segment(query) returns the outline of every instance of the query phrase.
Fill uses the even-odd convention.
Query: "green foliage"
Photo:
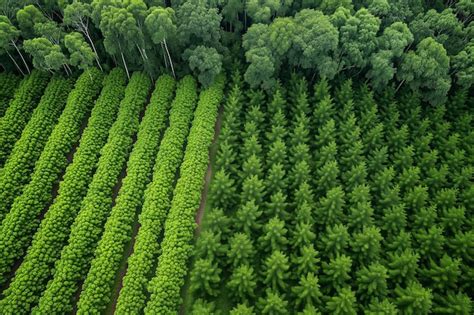
[[[15,261],[24,255],[39,225],[38,217],[46,205],[52,201],[52,191],[54,183],[58,181],[67,165],[67,160],[66,156],[79,139],[82,121],[91,110],[94,100],[100,90],[103,77],[97,69],[91,69],[83,74],[76,82],[75,87],[69,95],[64,110],[45,145],[44,149],[35,166],[30,182],[24,187],[23,192],[13,203],[10,211],[4,219],[0,231],[0,250],[3,258],[0,264],[0,282],[4,282],[6,273],[10,271]]]
[[[219,275],[221,271],[212,261],[211,259],[199,259],[195,262],[193,271],[191,274],[191,284],[190,288],[193,293],[201,295],[205,295],[216,296],[218,292],[217,286],[220,280],[220,276]]]
[[[388,261],[390,279],[396,283],[409,283],[415,280],[415,277],[418,270],[418,262],[420,258],[419,254],[412,251],[414,250],[406,249],[403,252],[397,253],[389,254],[389,263]]]
[[[374,262],[376,263],[371,263],[368,267],[364,267],[357,272],[357,292],[360,297],[360,299],[364,301],[381,300],[386,297],[387,293],[387,283],[388,273],[386,268],[382,264]]]
[[[237,298],[244,301],[255,297],[255,291],[257,284],[255,280],[256,276],[252,267],[244,264],[234,269],[226,286],[231,289],[231,294]]]
[[[188,49],[184,52],[183,56],[184,60],[188,61],[190,69],[195,73],[199,81],[205,88],[211,85],[222,69],[222,56],[218,53],[216,49],[212,47],[198,46],[193,49]]]
[[[292,261],[295,266],[296,264],[296,271],[297,275],[302,276],[308,273],[313,272],[320,269],[318,267],[320,262],[319,255],[319,251],[315,250],[312,244],[299,248],[299,252],[293,256]]]
[[[330,226],[341,222],[343,215],[343,208],[345,204],[345,200],[344,199],[345,195],[340,185],[328,190],[325,197],[321,198],[316,208],[317,222],[321,225],[325,225]]]
[[[456,289],[458,280],[461,274],[460,266],[461,262],[459,259],[452,259],[449,255],[444,254],[440,260],[439,264],[431,259],[430,258],[429,268],[421,270],[421,274],[429,281],[431,286],[435,289],[441,290],[442,291],[450,289]]]
[[[208,149],[212,141],[218,106],[223,96],[224,79],[220,77],[212,86],[202,92],[194,116],[194,120],[188,138],[188,142],[180,172],[180,177],[177,182],[170,210],[165,223],[165,236],[161,245],[162,253],[159,259],[160,263],[155,275],[148,288],[151,296],[144,312],[162,313],[175,312],[180,302],[180,291],[187,269],[187,261],[191,253],[192,246],[188,243],[192,240],[195,223],[194,219],[195,211],[199,206],[204,175],[208,165]]]
[[[305,276],[301,277],[297,286],[293,287],[292,290],[293,293],[296,297],[295,301],[296,305],[321,305],[321,299],[323,295],[320,291],[319,287],[318,278],[317,276],[310,272]]]
[[[285,227],[285,222],[277,217],[274,217],[268,221],[268,223],[263,226],[262,236],[259,240],[259,244],[263,250],[267,252],[284,251],[288,242],[286,235],[288,231]]]
[[[59,189],[59,193],[41,223],[30,247],[9,288],[5,293],[5,297],[0,304],[0,308],[8,313],[23,310],[27,313],[32,306],[36,304],[45,288],[48,280],[52,275],[55,261],[60,258],[61,250],[67,242],[71,226],[80,208],[82,200],[87,192],[87,188],[93,176],[93,171],[100,155],[101,150],[107,141],[108,131],[115,120],[119,104],[125,89],[125,73],[120,69],[115,69],[104,79],[102,91],[93,109],[87,126],[84,130],[72,163],[67,168]]]
[[[5,72],[0,75],[0,117],[3,117],[8,108],[9,102],[14,96],[16,90],[21,83],[20,78],[12,73],[7,73]]]
[[[369,315],[383,314],[386,315],[393,315],[398,314],[396,306],[388,300],[386,299],[385,299],[381,301],[380,302],[376,300],[370,304],[368,309],[365,310],[364,314]]]
[[[258,305],[262,314],[275,315],[280,315],[287,314],[288,310],[288,302],[277,292],[267,288],[265,297],[258,300]]]
[[[70,53],[69,62],[72,66],[78,67],[80,69],[84,70],[90,67],[94,61],[95,54],[91,48],[86,42],[81,34],[77,32],[73,32],[68,34],[64,37],[64,44]]]
[[[404,82],[408,83],[410,87],[413,91],[422,91],[423,98],[433,104],[438,104],[443,102],[451,85],[451,81],[448,75],[449,67],[449,58],[444,47],[432,38],[429,37],[422,40],[417,46],[416,52],[411,51],[404,55],[397,77]]]
[[[270,256],[265,259],[264,275],[265,277],[263,282],[274,291],[282,290],[286,289],[287,285],[286,281],[289,276],[288,269],[289,271],[289,263],[288,259],[286,255],[280,251],[277,250],[272,252]]]
[[[227,254],[230,264],[235,268],[241,265],[252,265],[256,252],[254,248],[251,240],[248,234],[240,233],[235,233],[229,241],[229,248]]]
[[[37,68],[43,70],[52,71],[56,71],[67,64],[67,60],[66,56],[62,53],[61,48],[58,44],[54,44],[44,37],[39,37],[33,39],[24,41],[24,47],[25,51],[31,55],[33,59],[33,65]]]
[[[164,224],[170,208],[176,173],[184,156],[183,148],[190,126],[197,98],[196,83],[192,77],[184,77],[177,85],[175,98],[171,104],[169,115],[169,125],[162,138],[153,171],[153,178],[146,191],[143,207],[139,217],[140,228],[135,239],[134,252],[128,259],[128,265],[127,272],[123,280],[123,286],[118,299],[117,309],[124,312],[137,312],[145,308],[148,278],[153,271],[159,254],[160,244],[157,240],[164,228]]]
[[[353,235],[353,239],[351,245],[354,256],[357,261],[362,264],[366,264],[370,262],[377,261],[379,258],[379,253],[380,255],[382,237],[380,233],[380,229],[376,227],[370,226],[368,227],[364,227],[362,231]]]
[[[46,73],[36,70],[24,80],[15,93],[4,116],[0,118],[0,165],[3,167],[14,146],[15,142],[20,138],[22,131],[27,124],[47,85],[49,76]],[[1,210],[2,214],[5,214],[7,210],[7,205],[2,205]],[[1,198],[2,202],[5,199]]]
[[[251,315],[255,314],[253,308],[254,307],[250,307],[244,304],[239,304],[231,310],[229,314],[232,315]]]
[[[142,205],[145,189],[149,182],[158,150],[158,142],[165,129],[175,85],[174,80],[170,77],[165,75],[159,78],[138,130],[137,140],[134,145],[127,164],[127,175],[122,181],[122,185],[109,216],[105,224],[104,231],[95,251],[95,255],[82,288],[82,292],[78,304],[78,313],[86,313],[94,310],[101,311],[107,307],[113,289],[112,284],[119,270],[125,248],[132,236],[132,230],[137,211]]]
[[[262,212],[256,204],[254,200],[250,200],[248,201],[242,204],[242,205],[237,211],[234,220],[236,228],[240,230],[249,235],[252,235],[252,232],[257,230],[260,226],[259,222],[259,218],[262,214]]]
[[[330,259],[329,263],[322,262],[323,274],[320,279],[331,288],[337,291],[341,291],[346,285],[346,282],[351,279],[350,273],[352,264],[352,259],[345,255],[339,255],[334,258]]]
[[[380,19],[374,16],[367,10],[363,8],[356,12],[354,16],[350,16],[345,23],[340,29],[340,38],[341,48],[343,55],[343,64],[348,67],[358,66],[359,67],[363,67],[366,65],[368,58],[375,50],[377,46],[377,41],[376,36],[380,26]]]
[[[30,120],[26,126],[11,152],[3,167],[0,177],[0,192],[1,204],[0,219],[4,218],[11,206],[17,196],[21,195],[23,188],[29,182],[37,160],[38,160],[51,133],[66,103],[67,96],[72,88],[72,81],[57,77],[53,77],[46,88],[42,97],[32,114]],[[7,124],[10,117],[6,116],[2,123]],[[9,115],[13,114],[14,107],[9,110]]]
[[[326,304],[326,310],[332,314],[336,314],[341,315],[343,314],[348,315],[355,315],[356,311],[355,307],[356,299],[354,293],[349,288],[345,287],[346,288],[342,288],[336,296],[332,296]]]
[[[113,195],[113,189],[132,147],[133,138],[139,127],[139,114],[145,103],[151,83],[147,76],[141,73],[135,73],[127,87],[117,115],[117,119],[110,130],[108,141],[102,150],[102,154],[98,161],[97,168],[83,201],[79,212],[72,225],[67,246],[63,248],[60,258],[57,262],[53,279],[49,283],[39,302],[38,311],[48,313],[54,310],[61,310],[66,313],[72,309],[71,300],[80,282],[84,280],[94,255],[95,250],[103,232],[105,223],[110,213]],[[145,122],[149,119],[144,118]]]
[[[418,282],[412,282],[405,288],[397,287],[394,291],[397,296],[395,302],[401,314],[428,314],[432,307],[432,295],[431,290],[423,288]]]
[[[336,257],[339,255],[345,254],[350,240],[350,236],[348,232],[347,227],[341,224],[331,226],[327,226],[326,232],[322,234],[321,238],[321,242],[323,247],[323,251],[327,257],[332,258]]]

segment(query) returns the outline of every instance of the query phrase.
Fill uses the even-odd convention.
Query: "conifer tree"
[[[440,292],[444,292],[450,289],[456,290],[458,287],[458,280],[461,275],[460,265],[461,263],[461,259],[453,259],[445,253],[438,263],[432,259],[429,260],[429,267],[424,269],[420,270],[421,275],[425,278],[427,283],[430,283],[430,288],[434,288]]]
[[[356,301],[355,294],[347,287],[340,289],[337,295],[331,297],[328,301],[326,305],[326,309],[329,313],[337,315],[357,315],[356,308]]]
[[[347,285],[347,281],[351,279],[350,273],[352,264],[352,260],[350,257],[343,255],[339,255],[330,259],[329,263],[322,262],[323,275],[321,275],[321,281],[327,285],[326,289],[327,288],[332,288],[336,291],[340,291]]]
[[[271,255],[266,258],[264,264],[264,279],[263,281],[267,287],[271,288],[274,292],[278,292],[280,290],[286,290],[288,284],[286,282],[289,277],[289,262],[287,256],[282,252],[277,250],[272,252]]]
[[[254,315],[255,313],[253,307],[250,307],[245,304],[239,304],[231,310],[229,314],[232,315]]]
[[[459,292],[459,293],[450,292],[446,295],[439,295],[435,296],[434,300],[434,304],[432,309],[433,313],[440,314],[456,314],[467,315],[472,314],[473,307],[472,300],[469,296],[463,293]]]
[[[375,262],[357,271],[357,293],[361,300],[366,302],[374,300],[381,300],[385,298],[387,294],[387,286],[388,272],[386,268],[380,263]]]
[[[259,178],[263,178],[263,168],[261,158],[254,154],[253,154],[245,160],[242,165],[241,178],[247,178],[253,175],[257,176]]]
[[[279,163],[274,163],[276,164],[271,164],[271,166],[267,174],[266,180],[267,190],[270,193],[274,194],[280,191],[284,191],[286,190],[287,182],[287,175],[285,169],[283,165]]]
[[[235,268],[241,265],[252,265],[253,260],[256,253],[254,247],[250,238],[248,234],[238,232],[233,235],[230,239],[227,254],[228,259],[230,264]]]
[[[220,277],[221,269],[210,259],[198,259],[195,263],[193,269],[191,273],[191,283],[190,288],[193,293],[197,295],[204,296],[208,295],[211,296],[217,296],[219,292],[218,287],[220,281]]]
[[[212,260],[216,259],[221,256],[225,255],[226,249],[223,245],[221,240],[221,236],[219,233],[215,233],[206,230],[201,233],[196,243],[195,252],[195,256],[198,258],[208,258]]]
[[[390,253],[395,254],[401,255],[404,251],[408,250],[412,250],[412,235],[411,233],[404,230],[402,230],[396,235],[390,236],[385,239],[385,244],[386,248]]]
[[[286,247],[288,243],[287,234],[288,230],[285,227],[285,222],[275,216],[268,221],[263,227],[262,235],[259,239],[259,245],[264,252],[272,252],[274,253],[278,251],[285,252]]]
[[[380,256],[382,237],[380,233],[380,229],[378,227],[370,226],[369,227],[365,226],[362,231],[354,234],[352,238],[351,246],[355,260],[360,264],[365,265],[380,259],[379,254]]]
[[[393,283],[400,284],[407,284],[411,282],[416,280],[415,276],[416,276],[418,269],[418,262],[420,258],[419,253],[414,253],[412,249],[407,249],[400,253],[389,254],[388,264],[389,270],[390,279]]]
[[[387,235],[389,237],[396,235],[407,226],[407,217],[404,204],[400,204],[392,207],[386,210],[385,211],[382,218],[382,223],[381,228]]]
[[[336,257],[340,255],[345,254],[349,245],[350,237],[347,227],[342,224],[338,224],[333,226],[327,226],[325,233],[322,234],[321,238],[321,242],[322,250],[327,257],[332,258]]]
[[[210,190],[210,201],[213,206],[224,209],[231,209],[235,204],[238,197],[236,191],[235,182],[225,170],[221,169],[216,172],[213,179]]]
[[[296,267],[296,275],[301,276],[310,272],[317,272],[319,269],[320,258],[319,257],[319,253],[312,244],[309,244],[297,249],[297,253],[292,258],[292,262]]]
[[[318,224],[324,226],[333,225],[339,223],[343,220],[343,208],[345,205],[345,195],[340,185],[328,190],[325,197],[321,198],[316,207],[316,216]]]
[[[376,315],[380,314],[389,315],[397,315],[398,313],[396,306],[388,300],[386,299],[385,299],[381,301],[375,300],[374,300],[364,312],[365,315]]]
[[[250,201],[254,201],[255,204],[259,206],[263,204],[264,190],[265,188],[263,180],[259,179],[257,175],[252,175],[252,176],[245,178],[242,184],[241,201],[242,204],[246,204]]]
[[[396,298],[395,302],[401,314],[413,315],[418,314],[428,314],[432,307],[432,295],[431,290],[423,288],[417,281],[413,281],[405,288],[399,287],[395,288],[394,293],[396,294]]]
[[[218,170],[224,169],[232,175],[235,176],[237,173],[237,165],[236,167],[237,154],[233,147],[229,143],[229,139],[224,139],[219,141],[219,148],[216,154],[215,168]],[[222,129],[221,134],[222,136]]]
[[[276,291],[271,289],[267,289],[264,297],[258,300],[258,304],[261,314],[270,315],[281,315],[288,314],[288,302],[284,299],[283,295],[281,295]]]
[[[266,214],[269,216],[275,216],[283,220],[287,220],[289,217],[289,213],[288,215],[287,208],[288,204],[286,200],[286,195],[280,190],[278,190],[278,191],[270,196],[270,201],[267,203],[266,208]]]
[[[255,291],[257,284],[255,279],[256,277],[253,268],[249,265],[244,264],[234,269],[226,286],[231,290],[231,294],[240,300],[244,301],[255,298]]]
[[[191,315],[210,314],[217,315],[215,312],[216,306],[215,308],[215,303],[211,302],[209,302],[206,300],[200,299],[196,299],[194,303],[192,308]]]
[[[319,281],[317,276],[310,272],[299,279],[298,285],[292,288],[291,290],[295,297],[295,302],[296,306],[309,305],[319,306],[321,303],[322,294],[320,291]]]
[[[440,257],[443,252],[443,247],[445,243],[445,237],[443,234],[443,229],[442,227],[434,225],[427,229],[420,229],[413,234],[418,245],[417,248],[421,256],[425,259],[432,258],[436,258]]]
[[[263,214],[258,205],[257,205],[254,200],[250,200],[245,203],[241,204],[234,217],[234,224],[237,229],[244,232],[248,235],[251,235],[260,228],[259,218]]]
[[[222,239],[226,239],[230,232],[231,219],[225,215],[223,210],[218,208],[212,208],[207,211],[206,215],[206,219],[203,223],[203,227],[210,232],[217,234],[220,234]]]
[[[310,244],[316,239],[316,235],[312,230],[312,224],[304,223],[297,223],[292,233],[291,240],[291,244],[293,248],[299,248]]]

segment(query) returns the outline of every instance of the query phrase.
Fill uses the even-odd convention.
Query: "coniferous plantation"
[[[219,0],[0,0],[0,314],[80,314],[301,315],[322,314],[413,315],[436,314],[469,315],[474,313],[474,6],[473,0],[448,0]]]

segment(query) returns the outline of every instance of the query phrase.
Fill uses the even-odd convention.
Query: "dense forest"
[[[356,314],[377,315],[474,314],[474,0],[209,0],[0,0],[0,314],[104,314],[277,315]]]
[[[26,74],[34,67],[52,72],[63,72],[68,74],[94,66],[107,69],[116,65],[125,68],[129,76],[132,71],[143,70],[153,78],[164,72],[177,76],[192,73],[207,87],[223,69],[229,70],[233,61],[239,60],[246,64],[244,78],[251,87],[275,88],[278,78],[293,71],[306,74],[309,78],[325,78],[331,80],[337,77],[359,78],[368,82],[378,92],[391,85],[397,90],[405,86],[422,94],[424,99],[434,104],[442,103],[451,87],[469,88],[474,80],[474,28],[473,17],[474,5],[471,0],[447,1],[370,0],[366,1],[334,0],[321,0],[270,1],[256,0],[204,1],[200,0],[180,1],[106,0],[78,1],[54,0],[42,1],[2,0],[0,6],[0,31],[3,68]]]

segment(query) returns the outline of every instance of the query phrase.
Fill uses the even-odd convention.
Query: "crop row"
[[[39,224],[39,217],[44,208],[52,199],[52,189],[66,167],[68,162],[67,155],[79,138],[83,121],[87,116],[101,87],[102,75],[97,69],[91,69],[82,74],[75,84],[75,88],[69,95],[66,106],[43,151],[36,165],[30,182],[24,189],[22,195],[15,199],[10,211],[6,216],[0,229],[0,251],[2,259],[0,263],[0,282],[4,282],[6,273],[10,271],[15,260],[23,256]]]
[[[83,281],[88,271],[97,244],[101,237],[106,219],[110,212],[113,199],[113,189],[125,164],[133,143],[133,139],[139,127],[139,115],[146,102],[151,82],[145,74],[136,72],[132,77],[125,91],[125,96],[121,103],[116,121],[110,131],[108,142],[104,147],[95,173],[78,215],[73,223],[68,243],[61,253],[61,258],[57,261],[53,278],[48,284],[46,290],[40,299],[37,311],[44,314],[65,313],[72,311],[72,299],[78,289],[80,281]]]
[[[164,236],[162,243],[162,253],[159,259],[159,264],[155,276],[150,283],[148,289],[151,294],[150,300],[145,309],[145,313],[160,314],[168,314],[175,313],[180,303],[180,294],[181,288],[184,284],[184,278],[187,272],[188,260],[192,252],[191,242],[194,234],[196,210],[199,208],[205,173],[209,162],[209,147],[214,137],[214,128],[217,116],[218,106],[223,96],[224,78],[220,77],[210,87],[202,92],[196,109],[192,126],[189,135],[183,162],[180,168],[180,177],[177,182],[170,210],[165,223]]]
[[[127,272],[123,280],[123,284],[118,301],[117,313],[132,314],[139,313],[144,309],[147,295],[146,288],[150,277],[156,264],[159,248],[159,239],[164,221],[169,210],[176,173],[184,154],[184,146],[189,130],[197,98],[196,83],[192,77],[185,77],[180,81],[175,98],[172,104],[169,117],[169,126],[162,139],[154,168],[152,183],[148,187],[145,193],[145,199],[142,211],[139,217],[140,228],[136,237],[133,252],[129,258]]]
[[[78,314],[100,313],[104,311],[110,301],[112,291],[124,254],[126,246],[130,241],[137,212],[142,206],[144,191],[150,180],[161,136],[167,124],[167,118],[175,87],[175,82],[173,78],[167,75],[163,75],[157,80],[155,90],[146,109],[145,115],[139,127],[137,139],[127,164],[127,175],[123,181],[118,196],[105,225],[105,230],[96,250],[95,255],[83,286],[78,305]]]
[[[20,83],[20,77],[19,77],[11,73],[4,72],[0,74],[0,117],[3,117],[9,105],[11,99],[12,99],[17,88]]]
[[[105,79],[101,93],[93,109],[87,125],[82,135],[79,146],[73,158],[73,162],[67,167],[64,178],[59,187],[58,195],[41,222],[38,232],[34,236],[33,242],[8,289],[4,293],[5,298],[0,303],[0,314],[26,314],[30,312],[31,308],[37,304],[41,294],[46,287],[47,282],[51,277],[55,261],[60,258],[61,249],[65,246],[70,232],[70,228],[80,208],[82,200],[87,193],[87,189],[92,179],[101,150],[107,140],[109,130],[116,118],[120,102],[124,95],[126,80],[124,71],[118,68],[113,70]]]
[[[30,120],[23,131],[21,137],[16,143],[0,175],[0,221],[4,218],[15,198],[20,195],[23,188],[29,181],[36,162],[40,156],[49,137],[66,103],[67,96],[72,88],[72,81],[57,77],[53,77],[47,87],[43,95]]]
[[[11,101],[5,114],[0,120],[0,166],[2,168],[15,143],[20,137],[22,131],[26,125],[32,114],[33,110],[36,106],[48,83],[49,75],[41,71],[35,70],[26,78],[22,82]]]

